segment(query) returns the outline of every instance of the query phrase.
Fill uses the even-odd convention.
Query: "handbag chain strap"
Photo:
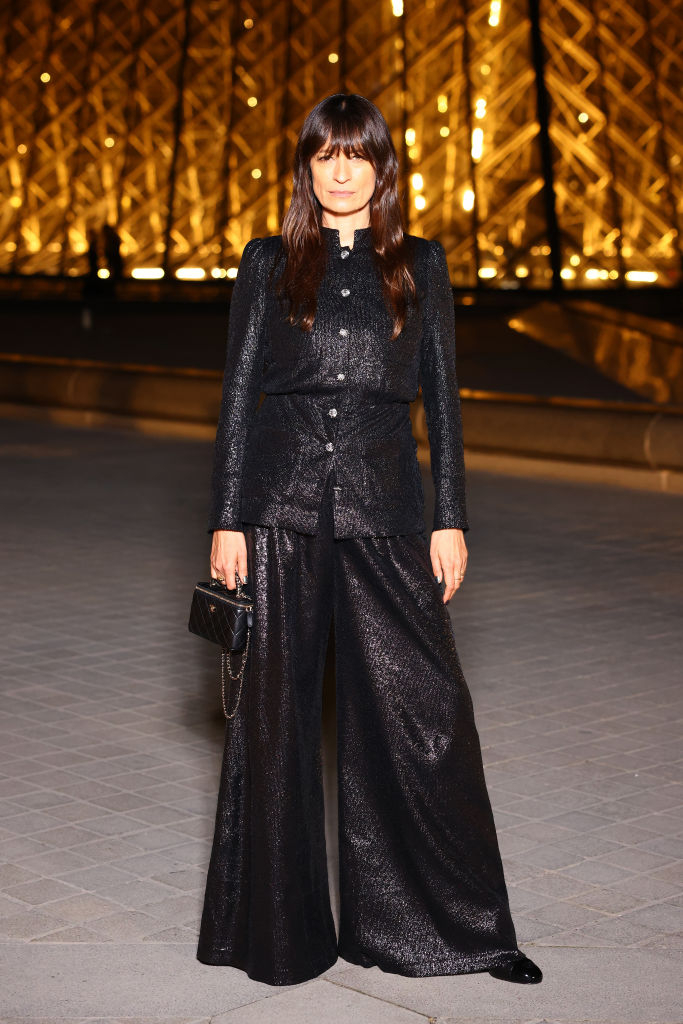
[[[237,674],[233,674],[231,670],[230,657],[230,651],[227,647],[222,649],[221,660],[221,689],[223,710],[226,719],[230,719],[234,718],[238,708],[244,681],[244,673],[249,647],[251,629],[247,630],[247,640],[242,655],[241,663]],[[228,673],[231,680],[235,680],[239,679],[239,688],[234,709],[231,713],[228,713],[226,703],[226,685],[225,680],[227,663]]]
[[[242,655],[240,667],[236,675],[231,672],[230,651],[227,647],[222,649],[221,660],[221,691],[223,711],[226,719],[230,719],[234,718],[238,708],[242,690],[244,678],[244,674],[249,648],[251,628],[248,628],[246,642]],[[226,687],[225,683],[226,667],[226,663],[229,677],[233,681],[239,679],[239,686],[236,703],[232,712],[228,714],[226,702]],[[237,597],[243,596],[242,584],[238,573],[236,572],[236,581]]]

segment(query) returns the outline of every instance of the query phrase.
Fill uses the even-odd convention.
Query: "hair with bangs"
[[[316,105],[307,116],[300,131],[294,157],[292,198],[282,224],[282,240],[287,262],[276,286],[280,296],[289,300],[288,322],[310,332],[315,318],[318,290],[326,269],[326,244],[322,229],[322,207],[314,192],[310,164],[316,153],[327,145],[327,152],[335,154],[341,149],[348,157],[355,152],[372,163],[376,177],[376,185],[370,201],[370,221],[373,257],[380,274],[385,301],[395,317],[392,340],[401,332],[406,321],[408,303],[418,301],[412,269],[412,255],[405,236],[398,190],[398,159],[387,123],[377,107],[362,95],[338,93],[328,97]]]

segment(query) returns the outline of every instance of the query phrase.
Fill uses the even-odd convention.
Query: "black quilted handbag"
[[[238,573],[236,573],[236,590],[229,590],[221,580],[214,579],[196,584],[192,600],[188,625],[190,632],[221,646],[221,691],[223,710],[226,718],[233,718],[236,713],[241,695],[253,619],[253,599],[244,589]],[[227,672],[231,680],[239,680],[239,689],[234,710],[229,714],[227,710],[225,677]],[[231,653],[242,651],[238,673],[233,675],[231,663]]]

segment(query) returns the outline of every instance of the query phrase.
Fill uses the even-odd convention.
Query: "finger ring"
[[[224,582],[225,581],[225,577],[222,575],[218,575],[216,578],[220,581]]]

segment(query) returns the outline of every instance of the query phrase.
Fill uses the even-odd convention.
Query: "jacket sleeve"
[[[247,437],[257,406],[261,388],[264,348],[265,292],[261,238],[249,240],[243,251],[230,302],[226,358],[222,389],[222,396],[214,449],[208,533],[218,529],[242,530],[240,513],[242,476]]]
[[[427,290],[423,315],[423,331],[420,359],[420,379],[430,447],[431,469],[435,492],[433,530],[452,528],[468,529],[465,494],[465,474],[460,399],[456,373],[455,320],[453,296],[444,247],[438,240],[430,240],[427,273]]]

